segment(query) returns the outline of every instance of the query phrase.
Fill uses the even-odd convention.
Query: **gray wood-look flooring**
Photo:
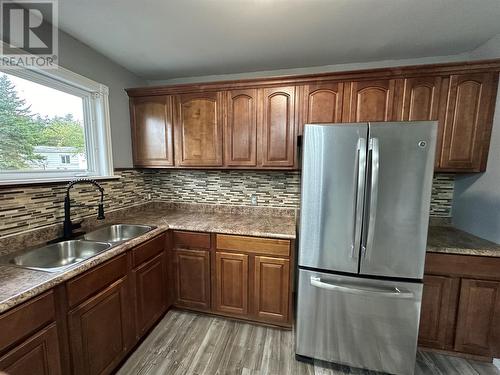
[[[317,375],[346,374],[375,374],[375,372],[321,363],[308,364],[294,360],[294,332],[179,310],[171,310],[130,357],[118,372],[119,375],[133,374],[137,375],[232,374],[252,375],[273,374],[313,374]],[[500,371],[493,364],[478,362],[426,352],[418,352],[415,375],[438,375],[451,374],[472,375],[500,375]]]

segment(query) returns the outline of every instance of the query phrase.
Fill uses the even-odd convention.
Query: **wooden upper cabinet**
[[[228,166],[242,166],[255,167],[257,164],[257,89],[248,89],[246,90],[234,90],[226,92],[226,101],[225,142],[224,146],[225,152],[225,164]]]
[[[492,357],[500,355],[500,282],[463,279],[462,281],[458,314],[457,321],[457,333],[455,341],[455,350],[468,353]]]
[[[154,97],[139,97],[131,99],[130,105],[131,111],[133,157],[134,165],[141,167],[154,167],[173,166],[174,162],[173,157],[172,126],[172,98],[169,96],[156,96]]]
[[[438,127],[435,170],[445,172],[479,172],[485,170],[490,143],[500,63],[496,62],[375,69],[371,71],[329,73],[329,74],[255,80],[144,88],[127,90],[131,98],[131,117],[133,134],[134,164],[139,167],[280,169],[285,170],[297,167],[296,136],[302,135],[305,123],[340,123],[438,120]]]
[[[338,123],[342,121],[342,110],[343,92],[344,84],[341,82],[325,82],[323,83],[309,84],[302,87],[302,93],[301,118],[298,134],[301,135],[305,124],[310,123]]]
[[[395,105],[395,111],[394,120],[401,121],[419,121],[438,120],[438,116],[439,96],[441,84],[441,77],[418,77],[414,78],[407,78],[400,81],[400,87],[396,96],[397,105]]]
[[[376,80],[374,81],[356,81],[344,83],[343,122],[387,121],[393,120],[393,106],[396,80]]]
[[[492,120],[492,111],[496,93],[492,93],[492,87],[496,86],[492,73],[480,73],[477,74],[452,75],[450,79],[446,110],[444,120],[444,129],[442,151],[439,166],[441,170],[458,170],[476,172],[484,170],[488,151]]]
[[[295,111],[295,86],[281,87],[266,88],[262,89],[261,114],[261,140],[262,166],[267,167],[293,167],[295,160],[295,122],[296,118]]]
[[[223,162],[222,151],[222,93],[218,92],[205,92],[203,93],[183,94],[176,96],[176,102],[175,107],[176,111],[175,128],[175,155],[176,165],[181,166],[211,166],[213,167],[222,166]]]

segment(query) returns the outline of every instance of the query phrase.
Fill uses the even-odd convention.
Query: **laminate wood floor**
[[[295,360],[293,331],[272,328],[206,315],[172,309],[118,371],[119,375],[138,375],[233,374],[251,375],[276,374],[313,374],[317,375],[358,374],[377,374],[370,371],[350,368],[346,366],[330,365],[322,363],[307,364]],[[415,375],[439,375],[450,374],[473,375],[500,375],[500,371],[492,364],[472,361],[426,352],[418,352]]]

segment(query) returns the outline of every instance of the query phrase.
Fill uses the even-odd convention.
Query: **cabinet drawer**
[[[133,266],[134,268],[138,266],[148,260],[152,258],[164,250],[165,238],[164,234],[159,236],[148,241],[147,242],[136,247],[132,250],[133,260]]]
[[[49,291],[15,308],[0,316],[0,351],[31,334],[35,331],[51,322],[55,320],[55,312],[53,291]]]
[[[107,262],[69,281],[66,286],[69,306],[72,308],[90,296],[103,289],[120,278],[125,276],[127,272],[127,261],[126,254],[124,254]]]
[[[183,249],[190,249],[194,248],[203,249],[211,249],[210,237],[209,233],[190,232],[184,231],[174,231],[173,236],[174,248]]]
[[[425,274],[442,275],[477,279],[494,280],[500,280],[500,274],[498,270],[500,269],[500,258],[496,257],[490,257],[466,255],[461,255],[441,253],[432,253],[430,252],[426,254],[425,265]]]
[[[222,250],[226,250],[241,251],[259,254],[263,254],[281,256],[290,256],[290,240],[285,240],[264,238],[217,234],[216,244],[217,242],[217,249]]]

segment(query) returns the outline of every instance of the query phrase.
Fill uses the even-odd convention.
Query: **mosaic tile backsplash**
[[[232,205],[252,205],[252,195],[256,199],[257,205],[290,208],[298,208],[300,204],[300,172],[263,172],[241,171],[194,171],[180,170],[164,171],[159,170],[147,173],[151,175],[153,198],[161,200],[186,203],[221,204]]]
[[[290,208],[298,208],[300,203],[300,172],[214,171],[172,170],[126,170],[115,173],[122,178],[102,182],[105,192],[105,210],[109,211],[144,203],[151,199],[171,202],[234,205],[251,206],[253,196],[259,206]],[[63,203],[66,184],[58,184],[0,188],[0,237],[43,226],[62,222],[64,214]],[[434,178],[431,207],[431,216],[450,217],[453,194],[454,175],[437,174]],[[96,214],[98,195],[92,185],[76,185],[71,192],[74,205],[71,217],[75,219]]]
[[[6,235],[64,221],[64,212],[63,205],[67,183],[39,185],[17,187],[13,186],[0,188],[0,237]],[[113,210],[147,202],[147,188],[148,180],[141,171],[128,170],[114,173],[122,177],[118,179],[99,182],[105,188],[105,211]],[[92,185],[80,184],[74,186],[71,191],[72,205],[72,219],[76,219],[91,215],[97,215],[97,206],[99,199],[99,191]]]

